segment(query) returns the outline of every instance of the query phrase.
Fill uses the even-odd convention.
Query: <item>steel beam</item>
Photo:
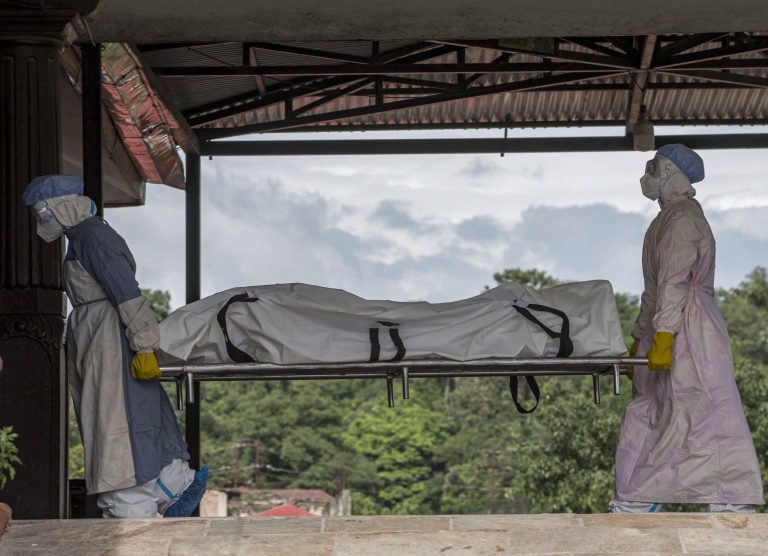
[[[365,64],[370,63],[368,59],[364,57],[351,55],[329,51],[282,44],[259,42],[249,42],[244,45],[251,48],[294,54],[316,58],[353,63],[360,64]]]
[[[613,75],[604,73],[588,74],[577,73],[535,78],[492,86],[471,88],[464,92],[430,96],[422,98],[391,102],[386,104],[369,106],[335,112],[324,113],[281,121],[276,121],[234,128],[202,129],[198,131],[198,137],[204,140],[271,131],[293,127],[386,112],[475,97],[508,92],[519,92],[545,89],[552,86]]]
[[[103,217],[103,193],[101,115],[102,111],[101,92],[101,45],[81,44],[82,101],[83,180],[85,185],[85,195],[91,198],[96,205],[98,215]]]
[[[295,98],[303,95],[308,91],[326,90],[347,84],[356,81],[357,77],[346,77],[310,79],[299,80],[280,87],[276,90],[268,91],[266,95],[260,96],[256,92],[239,95],[211,103],[183,112],[192,125],[203,125],[230,116],[284,102],[288,98]],[[382,62],[397,61],[405,63],[415,63],[444,55],[455,51],[455,47],[420,44],[409,46],[385,53],[381,55]]]
[[[308,104],[293,109],[292,113],[294,116],[311,111],[333,101],[348,95],[353,94],[370,85],[377,79],[375,78],[366,78],[358,82],[342,89],[331,91],[322,98]]]
[[[527,50],[500,46],[497,40],[452,40],[435,41],[444,44],[466,47],[476,47],[517,54],[523,54],[529,56],[535,56],[543,58],[561,60],[586,64],[614,69],[624,69],[629,70],[636,68],[636,63],[634,58],[630,56],[612,56],[596,55],[581,53],[569,50],[558,50],[553,53],[548,53],[534,52]]]
[[[755,58],[753,59],[716,59],[705,61],[673,66],[668,69],[681,70],[707,70],[730,69],[768,69],[768,61],[764,58]]]
[[[646,83],[645,90],[726,90],[755,89],[755,87],[732,83],[696,82],[668,83]],[[627,92],[631,89],[628,83],[594,83],[578,84],[551,87],[546,90],[550,92],[563,91],[572,92],[603,91],[620,91]],[[445,89],[425,86],[423,87],[383,87],[382,94],[386,97],[408,97],[444,93]],[[372,89],[364,89],[348,94],[352,96],[375,96],[376,91]],[[308,97],[325,97],[334,95],[336,91],[320,91],[314,94],[304,95]],[[680,72],[679,76],[683,77],[686,75]]]
[[[257,75],[278,76],[362,76],[389,75],[444,75],[483,73],[511,73],[576,72],[593,73],[599,71],[614,73],[617,68],[608,66],[598,66],[577,62],[559,62],[545,63],[531,62],[527,63],[468,63],[462,64],[452,63],[430,64],[374,64],[362,65],[358,64],[324,65],[238,66],[157,66],[153,68],[156,74],[166,77],[204,77]]]
[[[634,150],[632,138],[627,136],[608,137],[515,138],[509,139],[415,139],[393,140],[301,140],[214,141],[201,143],[201,154],[212,156],[286,156],[309,155],[382,155],[425,154],[521,153],[572,152],[605,152]],[[695,149],[727,149],[768,148],[768,133],[724,135],[664,135],[656,137],[656,146],[675,143],[683,143]]]
[[[763,89],[768,88],[768,78],[728,72],[722,71],[680,71],[682,68],[669,68],[671,69],[658,70],[661,72],[685,77],[696,78],[721,83],[734,84],[752,88]]]
[[[258,58],[253,48],[249,47],[246,43],[243,46],[243,66],[259,66]],[[260,95],[264,95],[267,91],[263,76],[257,75],[253,77]]]
[[[468,122],[458,125],[454,123],[357,124],[329,124],[317,126],[303,126],[274,131],[269,135],[291,135],[297,133],[321,133],[326,134],[330,131],[353,132],[373,131],[438,130],[445,130],[470,129],[474,130],[489,129],[580,128],[612,127],[623,128],[626,120],[611,119],[609,120],[558,120],[542,122],[518,120],[514,121]],[[697,119],[674,118],[666,120],[655,120],[653,125],[657,128],[667,126],[720,126],[725,125],[736,126],[763,127],[768,126],[768,118],[757,119],[739,118],[717,119],[709,119],[705,118]]]
[[[626,56],[625,52],[616,50],[612,48],[601,45],[595,40],[588,38],[566,37],[562,37],[561,40],[589,49],[599,54],[600,54],[612,57],[620,56]]]
[[[648,69],[650,68],[656,46],[657,39],[655,35],[649,35],[645,37],[640,59],[639,68],[639,72],[633,74],[632,87],[627,111],[626,124],[626,130],[631,133],[639,117],[641,106],[643,103],[646,83],[648,79]]]
[[[728,33],[711,33],[707,34],[697,34],[684,37],[660,48],[657,55],[664,60],[672,56],[711,42],[716,41],[724,37],[728,36]]]
[[[736,55],[762,52],[768,50],[768,38],[763,37],[759,37],[745,43],[732,46],[706,50],[701,52],[679,55],[666,58],[660,58],[654,69],[662,69],[671,68],[692,63],[718,59]]]
[[[201,295],[201,189],[200,156],[195,154],[188,154],[186,158],[187,175],[186,182],[186,304],[191,303],[200,299]],[[200,465],[200,384],[196,383],[193,387],[193,395],[188,398],[185,408],[185,433],[190,455],[190,464],[192,468],[198,469]],[[197,403],[192,402],[197,399]]]
[[[445,91],[461,91],[465,90],[464,84],[458,84],[453,82],[433,80],[395,76],[383,76],[382,79],[387,82],[408,85],[412,85],[416,87],[422,87],[439,88]]]
[[[144,53],[148,53],[160,51],[164,51],[178,49],[185,49],[189,47],[204,46],[209,46],[216,43],[194,42],[186,42],[182,43],[149,43],[137,44],[136,46],[138,50]]]

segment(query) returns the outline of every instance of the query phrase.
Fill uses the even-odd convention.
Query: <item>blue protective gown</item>
[[[137,381],[130,376],[129,366],[135,352],[153,352],[159,345],[159,334],[156,319],[147,302],[141,295],[135,276],[135,261],[124,240],[100,217],[91,217],[65,231],[69,244],[63,267],[66,292],[73,307],[68,319],[66,339],[69,383],[84,445],[86,484],[89,493],[101,493],[140,485],[158,477],[162,468],[175,459],[189,460],[189,455],[170,401],[159,381]]]

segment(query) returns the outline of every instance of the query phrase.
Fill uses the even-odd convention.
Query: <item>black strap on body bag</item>
[[[570,335],[569,319],[565,313],[557,309],[537,304],[518,304],[520,301],[514,301],[513,306],[521,315],[541,328],[550,338],[559,339],[559,348],[556,357],[569,357],[573,352],[573,345]],[[540,390],[535,377],[531,375],[525,375],[524,377],[535,399],[535,405],[529,409],[524,408],[519,401],[519,385],[518,380],[521,376],[510,376],[509,386],[511,395],[516,408],[520,413],[529,414],[536,410],[540,401]],[[530,310],[545,312],[556,315],[562,319],[560,332],[556,332],[548,327],[532,314]]]
[[[385,321],[378,321],[378,323],[388,328],[390,337],[397,349],[396,355],[389,361],[399,361],[403,360],[406,354],[406,349],[403,341],[399,334],[399,324]],[[369,362],[374,362],[379,361],[381,347],[379,339],[379,328],[370,328],[369,333],[371,345],[371,350]]]
[[[247,293],[243,293],[234,296],[227,301],[217,314],[217,321],[222,331],[225,341],[225,347],[228,355],[233,362],[238,363],[253,363],[257,361],[247,353],[232,344],[228,335],[226,318],[228,309],[232,304],[240,302],[255,302],[260,299],[257,297],[249,297]]]

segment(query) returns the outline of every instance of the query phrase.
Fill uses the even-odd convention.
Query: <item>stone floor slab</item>
[[[555,528],[543,530],[526,529],[509,533],[509,547],[516,552],[525,552],[533,554],[552,553],[608,553],[633,554],[640,552],[683,552],[676,529],[645,530],[589,527]]]
[[[707,554],[750,554],[757,553],[768,554],[768,530],[755,529],[751,530],[727,530],[723,529],[719,530],[712,529],[708,530],[687,529],[678,531],[684,553],[690,554],[694,553]]]
[[[326,518],[323,531],[330,533],[339,532],[369,533],[384,532],[425,532],[448,531],[451,526],[451,518],[447,516],[362,516],[358,517]]]
[[[709,514],[670,513],[652,514],[636,514],[623,513],[619,514],[594,514],[581,516],[586,527],[608,527],[634,529],[660,529],[711,528],[713,525]]]
[[[663,513],[652,515],[570,515],[416,516],[361,516],[338,518],[204,518],[137,520],[48,520],[12,522],[0,542],[0,556],[48,554],[58,556],[136,555],[141,556],[197,555],[340,556],[358,555],[377,556],[506,554],[546,556],[628,555],[639,556],[698,556],[717,554],[768,555],[768,516],[760,514],[685,514]]]
[[[300,518],[280,517],[264,517],[262,518],[222,518],[212,519],[205,536],[218,537],[223,536],[241,538],[247,538],[255,535],[270,534],[302,534],[321,533],[324,519],[320,517],[304,517]]]
[[[248,538],[208,537],[188,539],[174,539],[171,544],[168,556],[255,556],[259,555],[270,556],[332,556],[335,540],[333,535],[323,535],[319,534],[276,535],[266,534],[253,536]]]
[[[512,554],[507,543],[507,534],[502,532],[488,531],[467,532],[449,531],[442,531],[438,533],[418,532],[409,532],[362,534],[337,534],[333,556],[382,556],[405,555],[434,556],[451,556],[460,555],[465,556],[505,554]]]
[[[715,514],[710,514],[710,519],[714,528],[725,529],[768,529],[768,514],[748,513],[719,513]]]
[[[506,530],[524,528],[576,527],[584,526],[583,516],[572,514],[519,514],[515,515],[475,515],[451,516],[451,530],[461,531],[476,530]]]

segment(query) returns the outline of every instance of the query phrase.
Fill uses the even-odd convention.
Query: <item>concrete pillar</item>
[[[62,239],[46,245],[35,233],[36,227],[29,210],[21,201],[22,192],[31,179],[39,175],[58,173],[61,164],[58,92],[59,52],[72,32],[71,23],[76,12],[69,10],[27,12],[10,9],[0,17],[0,354],[4,361],[4,369],[0,374],[0,426],[11,425],[18,434],[17,445],[22,462],[15,477],[0,494],[1,499],[12,506],[16,518],[57,518],[66,516],[66,382],[62,341],[64,328],[65,302],[61,279]]]

